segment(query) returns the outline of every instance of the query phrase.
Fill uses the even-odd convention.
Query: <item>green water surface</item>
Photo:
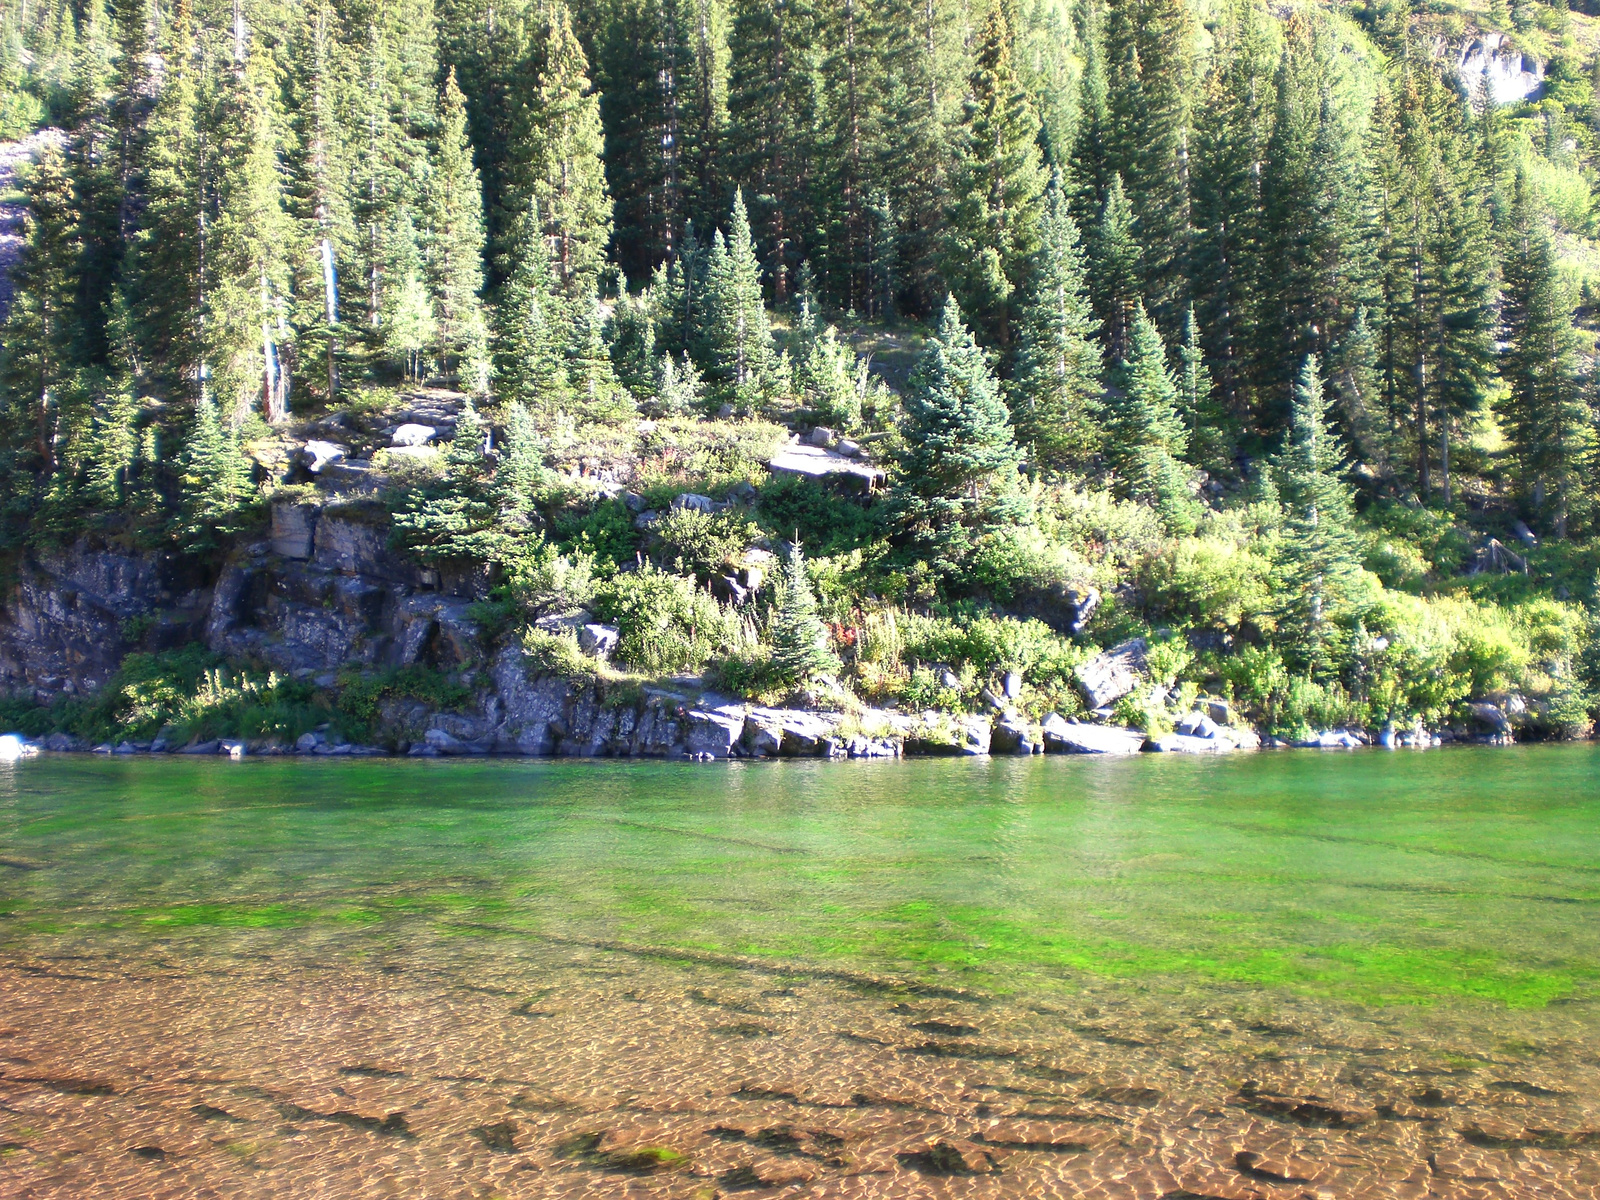
[[[0,768],[0,952],[20,954],[82,938],[196,939],[257,926],[376,945],[420,926],[431,935],[515,939],[561,937],[754,956],[1003,991],[1070,987],[1086,978],[1137,979],[1148,985],[1273,987],[1364,1004],[1482,1003],[1527,1008],[1594,999],[1600,986],[1600,749],[1586,745],[1389,753],[1267,753],[1206,760],[1154,755],[1113,762],[1084,758],[710,764],[599,761],[217,760],[52,756]]]

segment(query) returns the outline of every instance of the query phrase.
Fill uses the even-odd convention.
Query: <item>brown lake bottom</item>
[[[365,802],[355,773],[152,779],[87,764],[16,780],[0,829],[0,1197],[439,1197],[986,1196],[1203,1198],[1600,1196],[1600,1047],[1590,946],[1596,918],[1587,834],[1594,807],[1494,809],[1503,827],[1481,842],[1373,816],[1314,825],[1361,848],[1359,861],[1319,860],[1266,837],[1299,811],[1262,800],[1263,776],[1046,776],[1051,796],[1105,795],[1112,783],[1149,794],[1152,810],[1094,835],[1115,853],[1073,859],[1063,813],[1029,815],[1038,773],[973,780],[974,805],[1022,804],[982,837],[949,810],[950,770],[859,777],[898,816],[890,838],[861,809],[792,811],[852,775],[687,776],[702,806],[673,793],[677,777],[572,772],[537,777],[539,791],[574,793],[617,820],[522,823],[525,801],[486,812],[448,790],[521,792],[527,776],[378,776]],[[1198,880],[1252,847],[1270,888]],[[1545,790],[1595,759],[1522,759]],[[434,804],[395,815],[394,786],[421,778]],[[1181,910],[1229,927],[1212,942],[1155,898],[1181,892]],[[1563,836],[1560,854],[1530,859],[1529,822]],[[1211,791],[1203,835],[1173,794]],[[1343,875],[1353,898],[1317,901],[1331,873]],[[1300,912],[1293,943],[1261,933],[1287,923]],[[318,814],[266,807],[267,791]],[[1219,789],[1243,786],[1252,797],[1229,805]],[[978,885],[1009,873],[1003,894]]]

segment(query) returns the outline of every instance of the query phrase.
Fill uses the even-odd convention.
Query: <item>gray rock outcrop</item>
[[[1100,709],[1111,705],[1134,691],[1145,679],[1148,662],[1148,645],[1144,638],[1133,638],[1109,649],[1079,666],[1075,672],[1075,680],[1090,709]]]

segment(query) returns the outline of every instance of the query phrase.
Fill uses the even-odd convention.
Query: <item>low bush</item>
[[[671,672],[699,670],[712,655],[739,642],[739,621],[689,577],[668,573],[647,564],[637,571],[619,572],[597,586],[592,603],[593,612],[619,627],[620,637],[615,659],[623,664],[648,672]]]

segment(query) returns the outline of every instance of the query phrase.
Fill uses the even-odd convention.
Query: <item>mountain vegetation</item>
[[[400,545],[519,637],[542,616],[582,606],[621,629],[613,670],[702,672],[745,694],[974,709],[1003,672],[1021,672],[1031,709],[1081,712],[1070,671],[1101,646],[1143,634],[1167,668],[1130,720],[1218,691],[1273,730],[1440,723],[1476,699],[1521,695],[1550,735],[1586,733],[1599,701],[1595,574],[1600,568],[1600,381],[1593,320],[1600,283],[1600,22],[1560,1],[1484,11],[1388,0],[1270,6],[1251,0],[270,0],[5,0],[0,6],[0,135],[48,130],[12,201],[26,206],[0,347],[0,552],[10,564],[80,539],[214,557],[259,536],[271,500],[308,484],[298,449],[322,431],[403,412],[420,393],[450,404],[454,426],[435,450],[372,456],[374,487]],[[1459,65],[1458,47],[1491,27],[1544,66],[1541,86],[1504,104]],[[884,470],[881,490],[768,471],[767,461],[794,434]]]

